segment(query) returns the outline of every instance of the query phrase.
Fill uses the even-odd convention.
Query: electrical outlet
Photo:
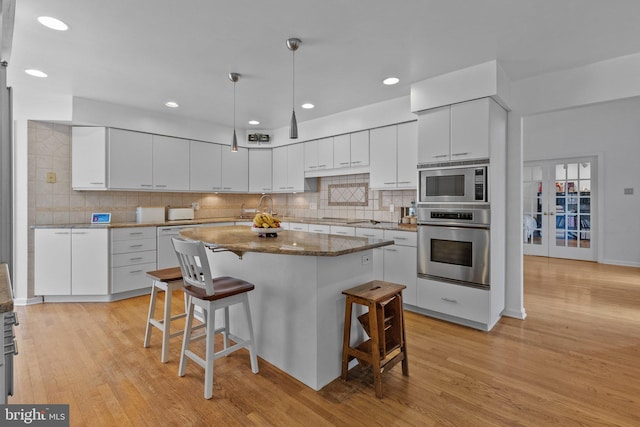
[[[56,173],[54,172],[47,172],[46,177],[46,182],[49,183],[56,183],[57,181]]]
[[[632,188],[624,188],[624,195],[633,195],[634,193],[634,189]]]
[[[315,202],[311,202],[309,206],[309,209],[312,210],[317,210],[317,203]]]
[[[195,210],[193,211],[198,211],[200,208],[200,204],[197,202],[192,202],[192,204],[191,204],[193,209]]]
[[[365,265],[370,263],[371,261],[370,256],[368,255],[363,255],[362,258],[362,264]]]
[[[394,204],[390,204],[389,206],[389,210],[391,213],[395,212],[395,206]]]

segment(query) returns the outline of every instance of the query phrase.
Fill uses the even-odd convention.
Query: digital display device
[[[91,217],[91,223],[94,224],[107,224],[111,222],[111,213],[93,213]]]

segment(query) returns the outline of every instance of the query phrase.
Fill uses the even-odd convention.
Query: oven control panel
[[[430,218],[435,219],[460,220],[473,221],[473,213],[471,212],[441,211],[431,212]]]

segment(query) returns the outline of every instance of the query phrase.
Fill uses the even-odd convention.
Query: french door
[[[583,260],[595,260],[595,235],[593,231],[596,220],[595,191],[596,187],[596,158],[582,158],[526,162],[523,169],[523,236],[524,254]]]

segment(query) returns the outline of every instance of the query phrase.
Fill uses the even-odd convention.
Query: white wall
[[[640,97],[627,99],[529,116],[525,118],[524,133],[524,161],[600,154],[602,163],[598,169],[602,172],[599,202],[604,207],[600,221],[599,262],[640,267],[640,183]],[[634,187],[634,195],[623,195],[623,188]]]

